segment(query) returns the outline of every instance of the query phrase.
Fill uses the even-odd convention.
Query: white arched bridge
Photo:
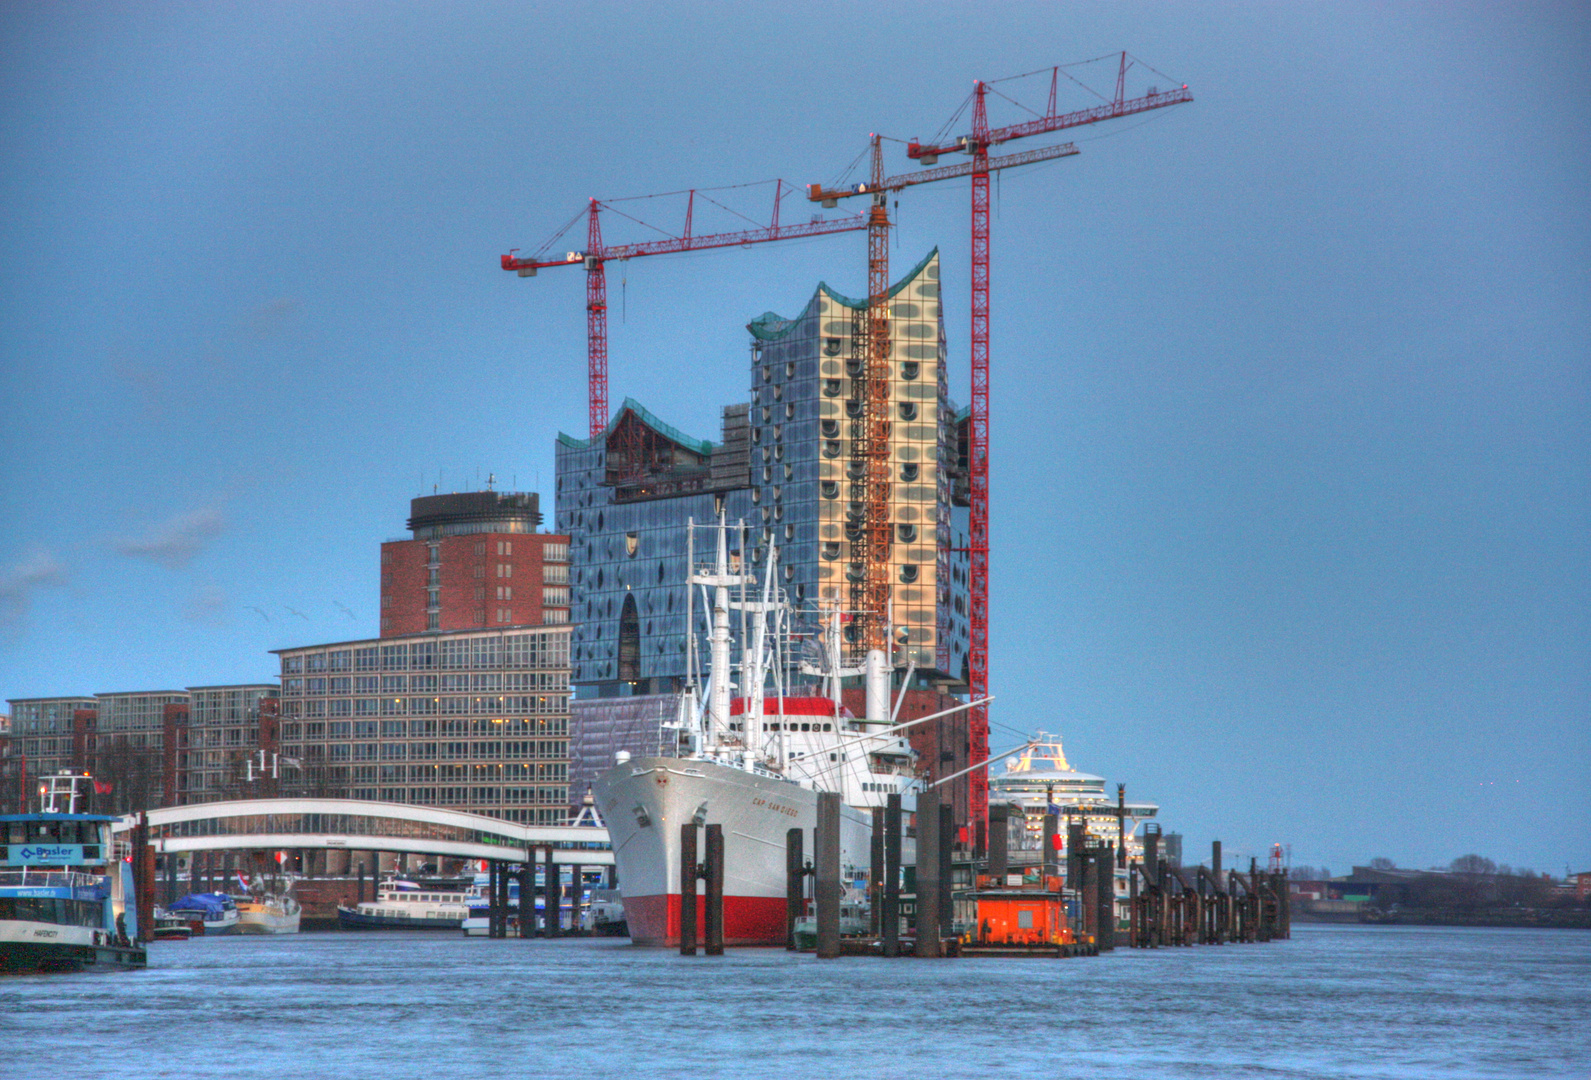
[[[156,809],[147,812],[148,841],[157,854],[202,851],[289,849],[362,850],[527,863],[546,851],[557,864],[612,865],[613,857],[606,828],[592,825],[527,825],[456,810],[373,801],[326,798],[286,798],[217,802]],[[115,826],[116,832],[130,832],[138,823],[137,815],[129,815]]]

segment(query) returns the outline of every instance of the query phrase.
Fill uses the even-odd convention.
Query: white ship
[[[1137,831],[1141,823],[1157,815],[1157,803],[1127,802],[1119,791],[1117,798],[1107,794],[1105,778],[1072,769],[1065,756],[1060,737],[1040,730],[1029,745],[1006,761],[1006,770],[989,778],[990,803],[1005,802],[1022,808],[1025,818],[1018,834],[1012,836],[1010,851],[1037,852],[1042,846],[1043,817],[1049,806],[1064,820],[1069,816],[1084,821],[1088,837],[1127,848],[1129,860],[1142,859],[1142,843]],[[1064,823],[1060,829],[1063,852],[1066,841]]]
[[[685,690],[675,725],[680,751],[676,757],[632,757],[621,752],[616,766],[596,779],[592,794],[612,839],[629,936],[640,945],[664,945],[678,942],[680,923],[680,825],[690,822],[722,824],[725,848],[724,939],[729,945],[780,945],[785,942],[786,837],[792,827],[805,830],[808,859],[819,791],[841,793],[840,856],[842,880],[866,877],[870,864],[871,808],[885,806],[890,793],[900,794],[909,813],[922,786],[903,726],[890,723],[888,668],[881,651],[867,654],[867,717],[856,718],[839,704],[841,675],[863,672],[839,667],[839,614],[830,614],[824,668],[803,667],[804,672],[826,676],[828,696],[793,696],[785,694],[784,617],[790,608],[775,584],[776,550],[771,547],[761,586],[728,557],[725,525],[719,522],[714,569],[692,574],[689,585],[711,590],[711,663],[705,704],[699,706],[693,689]],[[739,698],[731,691],[730,610],[741,611],[744,631]],[[687,682],[694,684],[694,658]]]

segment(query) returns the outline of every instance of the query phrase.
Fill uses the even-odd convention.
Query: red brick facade
[[[453,631],[511,625],[533,625],[568,622],[569,593],[567,557],[569,538],[563,535],[531,533],[475,533],[428,540],[406,540],[383,543],[381,554],[381,637],[437,631]]]

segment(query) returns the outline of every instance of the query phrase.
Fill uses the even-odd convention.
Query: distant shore
[[[1451,909],[1402,909],[1384,912],[1368,906],[1361,911],[1309,911],[1307,901],[1293,904],[1291,918],[1295,923],[1523,928],[1591,929],[1591,910],[1583,908],[1555,909],[1528,909],[1506,908],[1469,910]]]

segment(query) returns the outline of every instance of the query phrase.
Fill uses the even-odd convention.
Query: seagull
[[[308,616],[297,610],[284,605],[284,609],[290,613],[308,621],[310,621]]]
[[[357,616],[347,607],[341,603],[334,601],[335,606],[344,613],[352,620],[357,621]]]
[[[259,614],[264,621],[270,622],[269,616],[264,610],[257,606],[249,605],[249,609],[254,611]]]

